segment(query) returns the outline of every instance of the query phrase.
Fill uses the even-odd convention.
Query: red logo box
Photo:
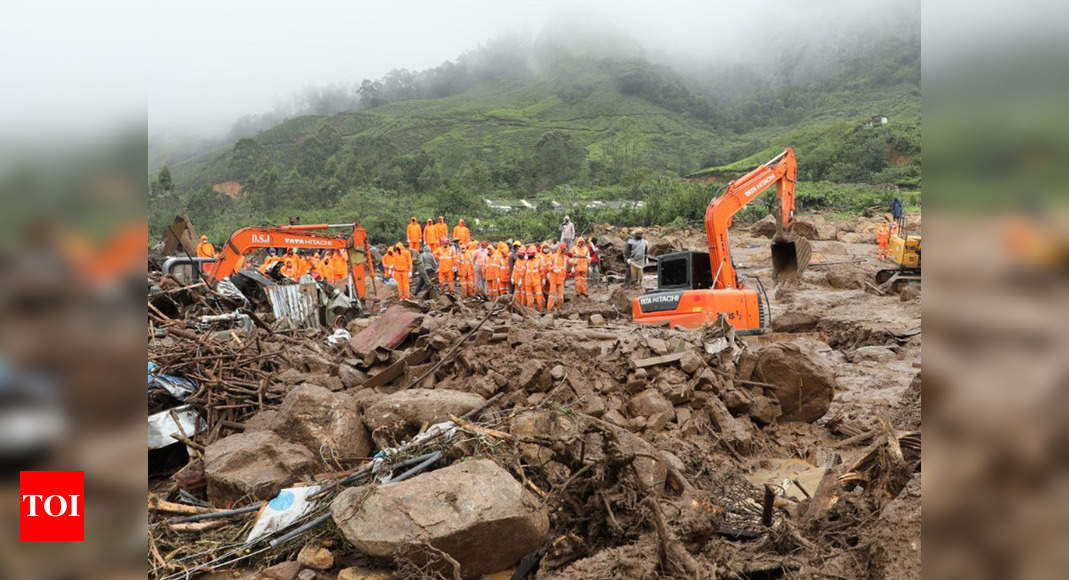
[[[84,541],[84,471],[21,471],[19,491],[20,513],[19,541]]]

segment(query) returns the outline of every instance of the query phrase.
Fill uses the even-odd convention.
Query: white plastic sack
[[[318,501],[308,499],[320,490],[321,486],[285,488],[261,510],[255,523],[246,540],[247,545],[251,544],[293,524],[315,507]]]
[[[176,433],[182,433],[191,438],[197,433],[206,429],[205,422],[200,420],[197,412],[190,404],[156,413],[148,417],[148,449],[158,449],[179,442],[170,435]],[[172,416],[172,412],[179,419],[177,424]],[[177,426],[181,424],[181,429]]]

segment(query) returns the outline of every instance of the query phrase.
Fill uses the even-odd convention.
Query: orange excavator
[[[265,227],[247,227],[235,231],[224,245],[218,255],[217,267],[207,275],[208,282],[213,285],[232,274],[238,266],[240,257],[257,248],[287,248],[324,250],[331,249],[343,252],[347,256],[350,270],[354,271],[354,263],[348,250],[353,248],[353,241],[362,239],[363,254],[370,265],[370,255],[365,231],[357,224],[310,224],[306,225],[285,225]],[[321,230],[329,228],[352,228],[354,236],[347,239],[340,236],[309,232],[313,230]]]
[[[634,299],[632,305],[633,321],[641,323],[657,323],[667,320],[672,327],[695,328],[716,321],[721,313],[739,332],[764,333],[771,324],[767,296],[758,279],[756,289],[747,288],[740,279],[730,254],[728,231],[734,215],[774,183],[780,210],[777,216],[777,228],[772,247],[773,278],[800,275],[808,265],[811,252],[807,239],[793,236],[795,204],[796,161],[792,149],[788,148],[774,158],[745,175],[729,183],[722,194],[710,202],[705,215],[708,252],[685,251],[661,256],[658,261],[658,288]]]

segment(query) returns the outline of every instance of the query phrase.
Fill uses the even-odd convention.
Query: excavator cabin
[[[777,215],[777,231],[772,244],[773,278],[800,275],[808,265],[811,250],[807,239],[793,236],[794,210],[795,158],[791,149],[787,149],[773,159],[727,185],[722,195],[711,201],[706,211],[705,221],[709,252],[685,251],[662,256],[658,261],[658,284],[656,289],[634,299],[632,306],[632,319],[640,323],[658,323],[667,320],[673,327],[696,328],[716,321],[722,313],[739,332],[762,333],[770,327],[770,312],[768,298],[759,280],[755,279],[757,288],[747,288],[739,278],[728,246],[728,231],[734,214],[774,183],[781,212]]]

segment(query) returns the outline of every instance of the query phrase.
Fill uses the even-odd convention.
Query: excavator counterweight
[[[807,239],[793,235],[795,204],[796,161],[792,149],[788,148],[771,160],[729,184],[721,195],[710,202],[705,215],[708,252],[681,252],[661,257],[658,263],[658,289],[634,299],[632,306],[633,321],[645,323],[669,322],[673,327],[696,328],[715,321],[722,313],[737,330],[747,332],[764,332],[769,326],[768,302],[763,290],[746,288],[739,278],[730,253],[728,231],[734,215],[774,183],[779,207],[776,232],[771,248],[774,279],[800,276],[809,264],[811,249]]]

